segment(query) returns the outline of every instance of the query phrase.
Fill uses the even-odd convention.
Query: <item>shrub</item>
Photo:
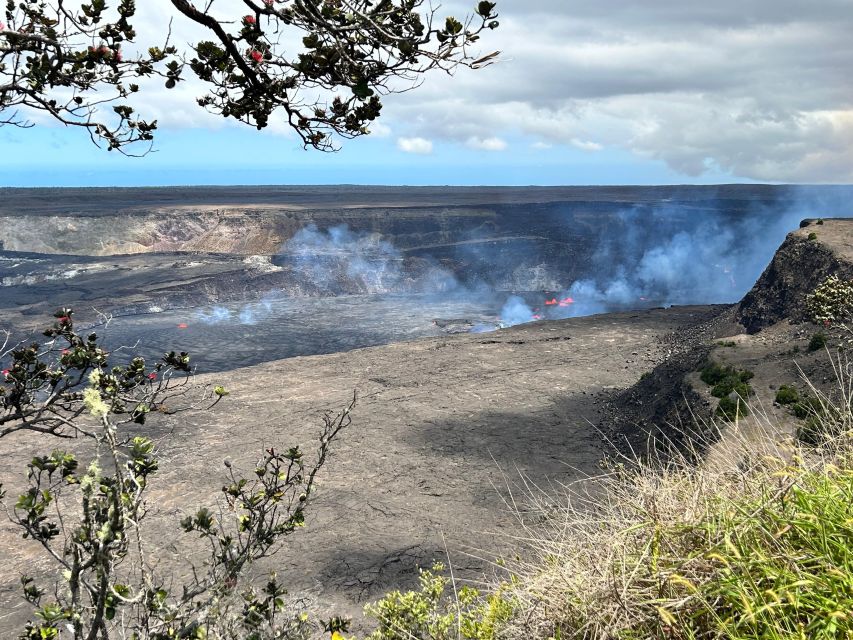
[[[735,398],[727,396],[720,399],[716,412],[716,416],[730,422],[734,422],[741,418],[749,415],[749,411],[745,402],[740,398]]]
[[[808,235],[808,240],[810,241],[814,241],[818,239],[818,235],[814,232],[813,232]]]
[[[702,381],[711,386],[718,384],[728,377],[735,375],[735,371],[732,367],[724,366],[715,362],[708,362],[702,370],[700,377]]]
[[[350,422],[351,405],[338,415],[325,414],[316,456],[313,460],[296,447],[280,450],[269,447],[246,477],[228,462],[219,509],[200,508],[179,523],[184,532],[200,539],[209,556],[203,566],[191,566],[184,584],[145,561],[151,551],[145,525],[147,492],[161,468],[154,442],[137,433],[138,426],[167,407],[209,408],[229,394],[223,387],[197,389],[199,396],[192,405],[190,355],[172,352],[152,366],[138,356],[126,364],[114,364],[94,333],[84,338],[75,332],[70,308],[57,311],[55,324],[44,332],[49,342],[13,348],[0,356],[11,358],[0,382],[0,437],[23,431],[91,442],[87,461],[78,460],[78,455],[58,449],[47,455],[36,455],[27,466],[25,489],[6,513],[21,535],[38,543],[55,564],[56,575],[22,579],[23,594],[34,614],[21,637],[27,640],[51,640],[61,638],[85,639],[134,638],[151,640],[225,638],[293,640],[307,635],[305,618],[286,611],[282,598],[285,589],[274,576],[260,592],[244,579],[245,568],[279,549],[285,538],[303,525],[305,511],[316,491],[316,475],[327,460],[330,445]]]
[[[808,352],[814,352],[825,348],[827,344],[827,337],[824,333],[818,332],[813,335],[810,340],[808,347]]]
[[[800,401],[800,395],[798,391],[795,387],[787,385],[782,385],[776,393],[775,402],[781,405],[785,406],[794,404]]]
[[[751,370],[739,370],[732,367],[709,361],[701,371],[700,378],[707,384],[712,386],[711,394],[720,399],[720,401],[714,415],[728,421],[735,421],[738,417],[748,415],[748,407],[744,401],[755,393],[749,382],[755,376]]]
[[[853,281],[842,280],[835,274],[825,279],[806,299],[806,308],[811,319],[818,324],[828,324],[847,320],[853,310]]]
[[[448,594],[451,580],[442,575],[445,566],[436,563],[431,570],[420,570],[420,590],[403,593],[399,591],[392,592],[379,601],[365,606],[365,613],[379,622],[379,628],[370,635],[368,640],[493,640],[498,628],[512,617],[514,607],[512,601],[504,596],[500,588],[495,594],[484,597],[475,589],[465,586]]]
[[[810,395],[805,397],[793,404],[792,409],[795,416],[800,419],[805,419],[811,417],[817,416],[823,413],[823,404],[820,399],[815,396]]]

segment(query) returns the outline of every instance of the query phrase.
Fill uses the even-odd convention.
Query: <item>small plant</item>
[[[811,338],[808,347],[808,352],[814,352],[825,348],[828,340],[826,335],[821,332],[816,332]]]
[[[853,310],[853,281],[840,279],[836,274],[827,278],[816,288],[814,292],[806,297],[806,308],[811,319],[817,324],[828,325],[838,322],[843,322],[849,319]]]
[[[701,380],[712,387],[711,394],[720,399],[716,412],[717,416],[729,421],[734,421],[739,416],[749,415],[745,400],[755,394],[749,382],[755,376],[751,370],[741,370],[712,361],[707,363],[700,373]]]
[[[823,411],[823,404],[820,399],[813,395],[809,395],[802,398],[792,405],[792,410],[795,416],[800,419],[804,419],[820,415]]]
[[[728,341],[720,341],[716,343],[718,347],[732,348],[737,346],[737,342],[730,340]]]
[[[223,387],[193,389],[189,354],[170,352],[153,365],[138,356],[126,364],[115,364],[94,333],[84,337],[75,332],[71,309],[60,309],[52,326],[43,333],[49,341],[0,350],[0,359],[9,358],[0,380],[0,437],[20,432],[83,440],[92,446],[77,445],[75,454],[59,449],[32,458],[26,469],[26,488],[5,511],[23,538],[36,542],[54,564],[56,573],[22,578],[23,596],[34,614],[20,637],[26,640],[109,640],[117,637],[150,640],[237,638],[245,640],[301,640],[309,632],[304,617],[284,610],[284,587],[273,577],[260,592],[245,580],[246,567],[278,550],[286,538],[304,524],[304,514],[316,491],[316,476],[328,458],[330,445],[349,424],[355,400],[339,415],[325,414],[315,459],[304,455],[299,448],[267,449],[252,471],[244,476],[226,461],[226,480],[219,509],[200,508],[179,522],[184,532],[198,537],[210,554],[203,566],[192,566],[183,585],[145,560],[150,557],[145,518],[148,488],[155,482],[161,464],[153,441],[135,432],[139,426],[163,410],[209,409],[229,394]]]
[[[817,219],[819,220],[815,223],[818,225],[824,225],[824,221],[821,217],[821,219]]]
[[[715,362],[710,362],[702,369],[700,377],[702,381],[711,386],[715,385],[721,382],[725,379],[736,374],[735,369],[731,367],[722,365]]]
[[[818,237],[817,233],[813,232],[811,232],[808,236],[808,240],[811,241],[815,241],[819,238]]]
[[[447,593],[451,583],[450,579],[442,575],[445,568],[441,563],[434,565],[431,570],[420,570],[420,590],[403,593],[399,591],[391,592],[381,600],[365,607],[365,613],[379,622],[379,628],[369,636],[367,640],[492,640],[500,626],[512,617],[514,609],[512,601],[504,596],[500,590],[485,598],[475,589],[465,586]]]
[[[720,399],[716,412],[716,416],[730,422],[734,422],[741,418],[745,417],[749,415],[748,405],[739,397],[726,396]]]
[[[798,391],[795,387],[787,385],[782,385],[776,393],[775,402],[783,406],[792,405],[800,401],[800,395]]]

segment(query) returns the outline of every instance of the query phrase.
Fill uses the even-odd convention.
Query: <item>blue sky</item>
[[[566,147],[534,148],[531,141],[520,138],[511,140],[512,153],[481,151],[450,141],[434,145],[433,152],[425,156],[402,152],[393,138],[363,138],[346,142],[339,152],[329,154],[303,150],[293,140],[248,129],[225,128],[216,130],[194,129],[163,131],[157,143],[157,151],[142,158],[130,158],[98,149],[77,132],[44,127],[20,131],[0,130],[0,146],[3,150],[0,171],[3,186],[132,186],[202,184],[287,184],[518,185],[711,183],[732,181],[731,176],[716,172],[705,175],[699,181],[671,170],[664,162],[645,159],[618,148],[592,154]]]
[[[483,51],[502,50],[500,63],[483,70],[431,76],[416,91],[388,97],[374,136],[344,142],[342,151],[331,155],[302,150],[280,122],[261,132],[212,117],[194,104],[203,89],[196,80],[182,83],[172,92],[158,86],[143,89],[136,111],[161,123],[155,152],[139,160],[95,149],[85,134],[44,121],[25,131],[0,126],[0,186],[81,186],[199,184],[450,184],[454,185],[693,184],[733,182],[853,183],[853,86],[848,77],[853,64],[853,0],[718,0],[713,3],[678,0],[572,0],[498,0],[502,26],[482,39]],[[172,12],[169,0],[148,0],[140,4],[137,24],[140,42],[158,41],[163,31],[163,16]],[[461,16],[473,1],[447,0],[441,10]],[[175,20],[175,39],[193,40],[196,33],[181,33],[182,22]],[[229,2],[214,4],[226,20]]]

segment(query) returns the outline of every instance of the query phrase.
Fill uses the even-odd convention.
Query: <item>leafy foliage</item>
[[[825,279],[806,299],[806,308],[812,320],[817,323],[828,325],[849,319],[853,310],[853,281],[842,280],[835,274]]]
[[[749,382],[754,376],[754,372],[747,370],[740,370],[713,361],[707,363],[700,373],[700,379],[711,387],[711,394],[719,400],[715,415],[728,421],[735,421],[740,417],[747,416],[749,412],[746,400],[755,393]]]
[[[445,569],[442,564],[435,564],[431,570],[420,570],[420,590],[404,592],[394,591],[381,600],[365,607],[365,612],[379,622],[379,628],[369,636],[368,640],[492,640],[500,627],[513,615],[514,603],[499,590],[488,596],[483,596],[475,589],[465,586],[449,594],[450,579],[442,575]]]
[[[775,398],[775,402],[783,406],[792,405],[798,403],[800,400],[800,395],[798,391],[795,387],[788,385],[782,385],[777,391]]]
[[[0,114],[7,114],[2,123],[28,126],[27,113],[32,110],[44,112],[66,125],[85,128],[95,142],[120,151],[135,143],[150,144],[158,123],[138,117],[132,105],[143,78],[157,77],[171,90],[190,72],[204,83],[208,92],[197,103],[212,112],[263,130],[279,111],[307,148],[334,150],[333,136],[351,138],[369,133],[367,126],[381,114],[381,94],[407,90],[420,83],[422,75],[435,69],[451,73],[459,65],[476,68],[490,64],[498,53],[478,57],[471,52],[482,32],[498,28],[496,2],[479,1],[463,23],[452,16],[441,21],[425,0],[353,0],[339,3],[326,0],[244,0],[242,9],[215,7],[213,2],[195,4],[187,0],[170,0],[176,16],[206,31],[209,38],[177,48],[166,35],[161,43],[136,43],[136,1],[120,0],[111,7],[104,1],[47,3],[38,0],[7,1],[0,29]],[[288,51],[286,46],[301,41],[301,46]]]
[[[286,591],[274,575],[260,591],[249,585],[238,589],[247,565],[276,551],[284,539],[304,524],[304,513],[314,493],[316,476],[326,461],[331,443],[350,423],[355,399],[341,414],[325,414],[316,456],[309,460],[298,447],[282,450],[268,448],[250,475],[243,475],[228,462],[221,509],[201,508],[179,523],[186,534],[199,537],[210,551],[203,567],[192,567],[192,578],[176,586],[175,576],[159,574],[148,560],[149,544],[145,534],[146,492],[160,467],[154,442],[135,431],[151,415],[184,399],[181,410],[215,405],[229,393],[223,387],[197,389],[189,384],[192,373],[189,354],[170,352],[151,368],[142,358],[132,358],[127,365],[110,366],[111,355],[102,348],[95,333],[83,338],[75,332],[70,308],[56,313],[56,322],[45,333],[48,343],[9,348],[2,356],[12,358],[0,389],[0,436],[26,431],[66,438],[84,437],[94,444],[89,461],[61,449],[32,458],[27,469],[27,489],[19,495],[9,515],[23,537],[38,542],[57,567],[57,578],[45,582],[26,576],[22,580],[23,595],[33,608],[33,617],[21,637],[27,639],[59,638],[66,628],[74,640],[106,640],[114,636],[150,640],[233,638],[257,640],[303,638],[309,631],[306,617],[287,611],[283,598]]]
[[[828,340],[826,334],[819,332],[812,335],[808,345],[808,351],[813,352],[821,350],[825,348]]]

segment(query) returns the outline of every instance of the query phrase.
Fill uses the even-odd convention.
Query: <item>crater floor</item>
[[[487,561],[518,545],[511,538],[517,516],[504,502],[507,482],[517,485],[521,473],[541,487],[553,489],[596,471],[601,454],[598,411],[606,395],[633,385],[640,375],[668,356],[664,334],[702,322],[720,313],[720,307],[679,307],[524,325],[490,334],[449,336],[320,356],[293,358],[201,378],[228,387],[233,393],[213,411],[165,417],[147,427],[160,441],[161,471],[152,483],[149,540],[158,545],[161,567],[179,574],[186,571],[186,557],[198,557],[197,539],[179,534],[177,524],[183,513],[218,501],[226,458],[250,472],[263,447],[302,444],[310,451],[323,412],[344,407],[354,390],[359,399],[351,427],[343,434],[322,474],[320,492],[308,515],[307,527],[293,536],[275,557],[253,568],[260,575],[273,568],[284,578],[293,594],[307,596],[317,610],[361,617],[361,607],[391,589],[414,584],[418,567],[446,557],[445,543],[458,575],[473,581],[489,570]],[[0,636],[6,637],[28,611],[18,594],[20,572],[43,572],[51,566],[36,546],[20,540],[5,521],[0,527],[0,546],[5,564],[0,591]],[[19,435],[0,440],[0,456],[6,469],[24,468],[28,458],[57,444]]]

